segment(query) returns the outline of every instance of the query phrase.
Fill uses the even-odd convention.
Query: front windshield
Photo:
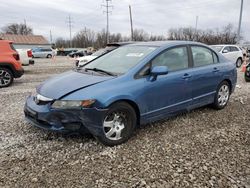
[[[117,49],[93,61],[85,66],[84,68],[89,69],[93,69],[95,68],[114,73],[115,74],[123,74],[136,65],[145,57],[149,54],[156,49],[156,47],[142,46],[125,46]]]
[[[220,52],[223,46],[211,46],[215,51]]]

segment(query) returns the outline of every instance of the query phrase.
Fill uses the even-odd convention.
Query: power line
[[[50,29],[50,42],[52,45],[52,39],[53,41],[52,37],[52,33]]]
[[[109,14],[113,12],[108,9],[113,8],[113,6],[108,4],[112,2],[112,0],[106,0],[106,4],[102,4],[101,6],[105,8],[106,8],[106,11],[103,11],[105,14],[106,12],[107,24],[106,28],[107,26],[106,31],[106,39],[108,45],[109,42]]]
[[[195,32],[196,42],[198,39],[198,35],[197,31],[198,23],[199,16],[196,16],[196,21],[195,28]]]
[[[129,5],[130,21],[131,29],[131,40],[132,42],[134,38],[133,35],[133,22],[132,18],[131,5]]]
[[[241,5],[240,12],[239,21],[237,35],[237,42],[241,41],[240,40],[241,25],[242,19],[243,5],[243,0],[241,0]]]
[[[72,47],[72,32],[73,22],[70,14],[67,18],[67,21],[66,21],[69,27],[70,41],[70,47]]]

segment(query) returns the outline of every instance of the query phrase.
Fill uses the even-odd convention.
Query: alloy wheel
[[[125,128],[126,124],[126,114],[121,112],[114,112],[113,114],[107,115],[103,123],[104,132],[107,139],[112,140],[120,140],[122,137],[122,133]]]
[[[12,79],[10,73],[8,71],[0,69],[0,86],[3,87],[9,85]]]
[[[218,95],[218,102],[219,106],[225,106],[227,103],[229,99],[230,94],[229,87],[228,85],[222,85],[219,90]]]

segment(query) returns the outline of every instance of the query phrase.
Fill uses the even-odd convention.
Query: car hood
[[[102,82],[114,78],[110,76],[100,76],[96,75],[86,74],[80,72],[70,71],[69,71],[64,73],[50,79],[41,84],[37,89],[37,92],[41,95],[48,98],[53,99],[58,99],[68,94],[83,88]]]

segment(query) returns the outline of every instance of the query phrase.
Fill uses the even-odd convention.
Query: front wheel
[[[105,116],[103,120],[102,130],[102,134],[96,137],[103,144],[109,146],[113,146],[121,144],[127,141],[132,135],[136,127],[136,120],[137,120],[135,111],[128,103],[124,102],[119,102],[112,105],[111,105]]]
[[[6,68],[1,68],[0,66],[0,88],[5,87],[7,87],[11,85],[13,81],[13,75],[11,71],[10,70]]]
[[[213,105],[215,109],[219,109],[218,110],[225,108],[225,107],[228,103],[230,96],[230,86],[228,82],[227,81],[223,81],[219,86],[216,93]]]

